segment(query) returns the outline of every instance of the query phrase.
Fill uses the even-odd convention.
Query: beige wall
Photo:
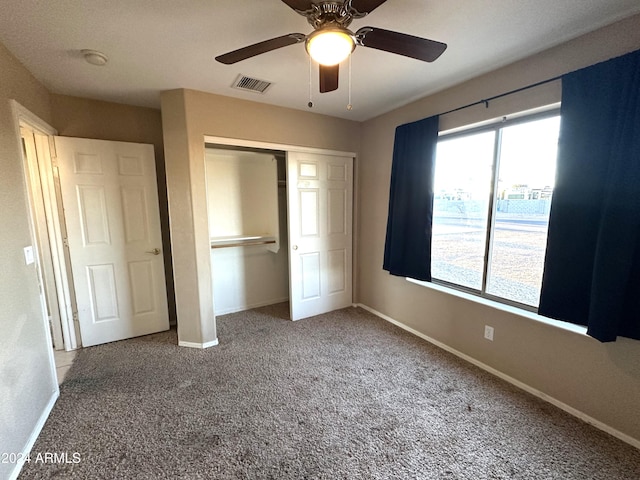
[[[170,241],[163,143],[161,113],[156,109],[132,106],[63,95],[51,94],[51,106],[53,123],[61,136],[65,136],[150,144],[154,145],[162,234],[164,249],[163,249],[170,321],[175,324],[175,299],[171,261]]]
[[[562,74],[640,48],[640,15],[424,99],[364,123],[362,129],[361,165],[359,187],[361,208],[359,218],[359,298],[362,303],[407,325],[576,409],[640,442],[640,416],[637,411],[640,394],[640,342],[621,338],[615,344],[601,344],[593,339],[444,293],[413,284],[384,272],[382,266],[394,130],[396,126],[423,118]],[[441,119],[441,128],[445,129],[560,101],[560,82],[551,84],[491,103],[490,108],[475,107]],[[491,343],[483,339],[484,324],[495,326],[495,340]]]
[[[181,342],[204,344],[218,339],[215,325],[208,234],[204,161],[204,136],[208,135],[235,139],[354,152],[358,152],[360,145],[360,124],[307,112],[272,106],[189,90],[173,90],[162,93],[162,110],[172,242],[179,338]]]
[[[52,121],[47,90],[0,44],[0,271],[2,275],[0,288],[0,452],[22,452],[34,430],[41,415],[57,390],[50,364],[49,354],[51,347],[47,342],[46,329],[42,316],[35,265],[25,266],[23,247],[34,244],[30,231],[28,202],[21,153],[9,100],[14,99],[50,125]],[[8,478],[14,466],[3,461],[0,465],[0,478]]]

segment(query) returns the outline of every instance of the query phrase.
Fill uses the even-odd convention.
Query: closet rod
[[[241,246],[250,246],[259,245],[274,244],[277,242],[274,240],[256,240],[254,241],[244,241],[232,243],[228,243],[216,245],[211,245],[211,249],[224,248],[234,247]]]

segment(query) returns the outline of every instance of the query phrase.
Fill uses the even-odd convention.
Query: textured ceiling
[[[309,62],[303,44],[293,45],[229,66],[214,61],[214,56],[260,41],[289,33],[310,33],[312,29],[305,19],[279,0],[54,0],[1,0],[0,41],[52,92],[136,105],[159,107],[159,92],[167,89],[186,88],[305,110],[309,99]],[[349,76],[348,62],[341,66],[340,88],[335,92],[318,94],[317,66],[311,78],[314,112],[363,121],[427,95],[543,50],[585,33],[640,12],[638,0],[389,0],[365,18],[354,21],[351,27],[354,31],[363,26],[375,26],[445,42],[449,46],[440,59],[431,64],[363,47],[357,47],[352,57],[352,110],[348,112]],[[274,83],[264,95],[230,88],[239,73]],[[106,67],[88,65],[80,55],[80,49],[97,49],[110,57]]]

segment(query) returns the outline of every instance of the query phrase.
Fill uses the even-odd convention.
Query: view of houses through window
[[[438,143],[435,172],[432,248],[432,278],[471,290],[481,294],[536,308],[539,302],[550,208],[555,178],[555,168],[560,118],[557,114],[493,126],[471,132],[442,137]]]

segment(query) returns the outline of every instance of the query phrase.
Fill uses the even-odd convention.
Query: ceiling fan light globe
[[[306,45],[306,49],[312,59],[322,65],[329,66],[337,65],[347,58],[355,48],[355,43],[352,36],[348,31],[340,30],[319,30],[307,38]]]

